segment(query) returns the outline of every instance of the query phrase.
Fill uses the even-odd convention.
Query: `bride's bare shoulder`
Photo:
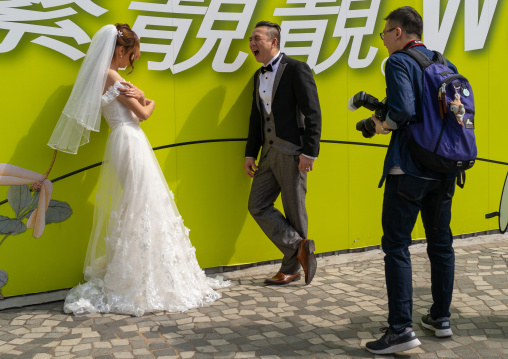
[[[118,72],[114,70],[110,69],[108,69],[107,80],[108,83],[113,84],[117,81],[121,81],[122,79],[122,78]]]
[[[108,69],[108,76],[107,74],[108,80],[114,80],[115,82],[122,79],[119,73],[116,71],[112,69]]]
[[[106,92],[108,88],[112,86],[118,81],[122,81],[122,78],[117,71],[110,69],[108,69],[108,72],[105,87],[104,92]]]

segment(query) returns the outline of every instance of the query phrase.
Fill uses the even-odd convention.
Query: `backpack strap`
[[[422,70],[424,70],[433,63],[437,63],[442,64],[446,66],[449,66],[448,60],[438,51],[433,51],[434,55],[431,61],[425,54],[422,53],[422,52],[412,48],[405,49],[399,50],[394,53],[402,53],[406,54],[410,56],[418,63]]]
[[[411,57],[418,63],[422,70],[424,70],[434,62],[431,60],[424,54],[420,51],[410,48],[406,49],[399,50],[393,53],[402,53],[410,56]]]
[[[459,186],[462,190],[464,187],[464,186],[466,178],[466,174],[464,170],[463,170],[459,172],[457,178],[456,177],[456,182],[457,186]]]
[[[444,64],[442,65],[448,66],[448,62],[444,56],[439,52],[438,51],[434,51],[433,50],[434,54],[432,61],[435,63]]]
[[[416,61],[420,67],[422,71],[425,71],[427,67],[435,63],[444,65],[448,67],[449,66],[448,62],[441,53],[437,51],[433,51],[434,54],[432,60],[430,59],[424,54],[422,52],[412,48],[405,48],[394,53],[402,53],[408,55]],[[447,111],[446,97],[441,97],[441,89],[438,96],[439,100],[439,107],[441,119],[444,119],[444,115]],[[446,70],[441,73],[442,77],[447,74],[453,74],[453,72]]]

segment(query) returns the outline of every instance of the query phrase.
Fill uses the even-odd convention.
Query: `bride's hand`
[[[122,95],[133,98],[137,100],[141,103],[145,99],[145,95],[144,92],[129,82],[121,81],[121,84],[126,85],[129,87],[123,88],[121,87],[118,89],[121,95]]]

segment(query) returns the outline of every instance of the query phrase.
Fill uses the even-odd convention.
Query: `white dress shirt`
[[[274,82],[278,68],[280,63],[280,59],[274,64],[271,63],[281,54],[279,50],[276,56],[271,59],[269,63],[272,67],[273,71],[268,73],[268,71],[263,74],[260,71],[260,79],[259,92],[260,98],[268,115],[272,112],[271,108],[272,104],[272,95]]]

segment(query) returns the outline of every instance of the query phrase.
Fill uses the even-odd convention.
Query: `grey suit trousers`
[[[300,172],[298,168],[299,160],[298,155],[288,155],[272,147],[261,159],[253,180],[248,205],[249,211],[260,227],[268,237],[284,255],[280,271],[286,274],[296,274],[300,269],[300,265],[296,257],[299,242],[303,238],[307,238],[308,222],[305,200],[307,189],[307,173]],[[273,206],[280,193],[285,215]]]

